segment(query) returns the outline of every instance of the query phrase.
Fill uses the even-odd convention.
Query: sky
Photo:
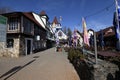
[[[59,19],[60,15],[62,17],[62,21],[60,21],[63,27],[70,27],[72,30],[77,29],[81,32],[83,31],[82,22],[82,17],[84,17],[86,21],[87,27],[87,29],[92,29],[96,31],[99,31],[101,29],[105,29],[103,28],[109,27],[113,25],[113,14],[115,11],[115,4],[114,0],[0,0],[0,8],[4,7],[8,7],[13,10],[15,11],[26,12],[32,11],[38,14],[43,10],[44,10],[49,17],[50,18],[49,21],[52,22],[55,16]],[[118,4],[120,1],[118,0]]]

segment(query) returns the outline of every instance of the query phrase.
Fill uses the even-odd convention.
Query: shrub
[[[83,60],[85,57],[79,49],[71,48],[70,48],[68,52],[68,59],[72,62],[77,59]]]
[[[70,47],[64,47],[65,52],[68,52],[69,48]]]

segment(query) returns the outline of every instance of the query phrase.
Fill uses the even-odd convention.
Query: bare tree
[[[11,8],[7,7],[0,7],[0,14],[11,12],[13,12],[13,10]]]

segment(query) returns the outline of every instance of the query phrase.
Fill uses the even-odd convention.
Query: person
[[[89,42],[91,47],[94,47],[94,36],[92,35],[91,34]]]
[[[99,36],[99,41],[101,49],[104,50],[104,46],[105,46],[104,42],[104,38],[103,31],[101,29]]]
[[[55,51],[58,51],[59,43],[59,39],[57,37],[56,42],[56,47]]]

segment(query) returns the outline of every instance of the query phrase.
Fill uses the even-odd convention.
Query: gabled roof
[[[42,26],[34,17],[32,13],[33,12],[23,12],[24,15],[35,23],[39,26],[45,30]]]
[[[81,36],[83,39],[83,34],[79,32],[81,31],[78,30],[76,28],[72,34],[72,37],[80,35],[78,36]],[[76,33],[77,33],[77,34],[76,35]]]
[[[58,21],[56,16],[55,15],[53,22],[51,23],[60,24]]]
[[[82,38],[84,36],[82,35],[84,34],[80,33],[81,32],[77,30],[77,33],[81,35]]]
[[[40,23],[43,28],[46,29],[46,26],[42,20],[40,16],[34,13],[32,13],[34,17],[35,20],[39,23]]]
[[[67,39],[68,38],[66,34],[61,30],[59,30],[54,34],[59,38],[60,38],[59,35],[59,33],[63,34],[61,35],[61,39]]]

